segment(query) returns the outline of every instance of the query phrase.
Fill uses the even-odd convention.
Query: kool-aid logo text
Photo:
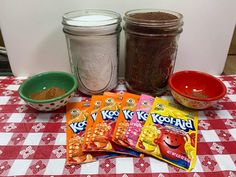
[[[126,120],[131,120],[134,113],[133,111],[129,110],[122,110],[124,116]]]
[[[101,112],[103,120],[114,120],[118,117],[119,113],[118,111],[104,110],[101,111]]]
[[[153,122],[156,124],[158,123],[159,124],[164,125],[166,124],[171,125],[175,127],[179,128],[187,132],[190,130],[195,130],[195,128],[192,120],[190,120],[186,121],[181,119],[170,117],[163,116],[158,114],[151,114]]]
[[[97,113],[92,113],[91,116],[94,122],[96,119],[96,117]]]
[[[88,121],[83,121],[79,122],[74,122],[70,124],[69,123],[69,127],[73,130],[72,131],[77,134],[78,133],[85,130],[87,122]]]
[[[146,120],[148,116],[148,114],[146,112],[142,111],[137,111],[136,113],[139,121],[146,121]]]

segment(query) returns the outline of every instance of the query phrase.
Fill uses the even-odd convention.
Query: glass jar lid
[[[169,35],[167,36],[175,35],[182,32],[183,20],[183,15],[179,13],[173,11],[157,9],[135,9],[137,10],[132,10],[125,13],[124,20],[125,21],[124,30],[129,33],[140,35],[159,36],[164,36]]]
[[[62,23],[64,26],[64,32],[71,34],[78,35],[85,35],[91,33],[99,35],[104,34],[114,33],[120,26],[121,18],[120,14],[117,13],[112,11],[106,10],[91,9],[87,9],[85,10],[81,10],[69,12],[64,14]]]
[[[183,24],[183,15],[177,12],[167,10],[157,9],[138,9],[134,10],[131,10],[125,13],[124,19],[126,22],[141,25],[148,26],[161,27],[176,26],[180,25],[181,27]]]

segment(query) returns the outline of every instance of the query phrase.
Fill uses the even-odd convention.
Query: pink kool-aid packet
[[[129,144],[131,148],[135,148],[137,142],[140,134],[142,130],[143,125],[144,125],[146,120],[148,116],[148,114],[152,107],[152,105],[154,101],[154,97],[148,95],[142,94],[140,97],[139,101],[133,115],[126,132],[127,143]]]

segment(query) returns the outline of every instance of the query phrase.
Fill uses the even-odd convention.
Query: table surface
[[[198,177],[201,176],[211,177],[218,176],[232,177],[236,176],[236,76],[219,76],[219,78],[223,81],[227,88],[227,95],[212,108],[204,111],[199,111],[199,121],[198,144],[196,167],[190,172],[186,172],[180,169],[167,164],[151,157],[139,158],[133,158],[129,157],[101,160],[96,162],[80,165],[65,166],[66,161],[65,157],[66,153],[65,145],[66,141],[65,126],[65,108],[53,112],[47,113],[38,112],[25,104],[19,97],[17,91],[24,79],[17,77],[0,77],[0,176],[32,176],[36,175],[55,176],[73,176],[77,174],[84,176],[103,176],[105,175],[127,177],[136,176],[156,176],[160,177],[173,176],[181,177],[188,176]],[[115,91],[123,91],[125,88],[121,79]],[[70,101],[78,101],[88,99],[78,94]],[[172,100],[172,96],[164,96],[164,98]]]

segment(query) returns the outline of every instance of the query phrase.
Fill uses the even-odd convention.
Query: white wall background
[[[144,0],[140,1],[128,0],[115,0],[111,1],[105,0],[29,0],[0,0],[0,26],[8,53],[11,66],[13,71],[16,76],[29,76],[40,72],[54,70],[70,71],[67,52],[66,42],[62,31],[61,18],[64,13],[69,11],[88,8],[105,9],[116,11],[123,16],[125,11],[140,8],[153,8],[173,10],[184,14],[184,30],[180,37],[178,53],[175,70],[192,69],[204,71],[213,74],[221,74],[224,66],[231,39],[236,22],[236,1],[234,0],[156,0]],[[124,36],[122,31],[121,40],[120,71],[121,76],[124,72]]]

